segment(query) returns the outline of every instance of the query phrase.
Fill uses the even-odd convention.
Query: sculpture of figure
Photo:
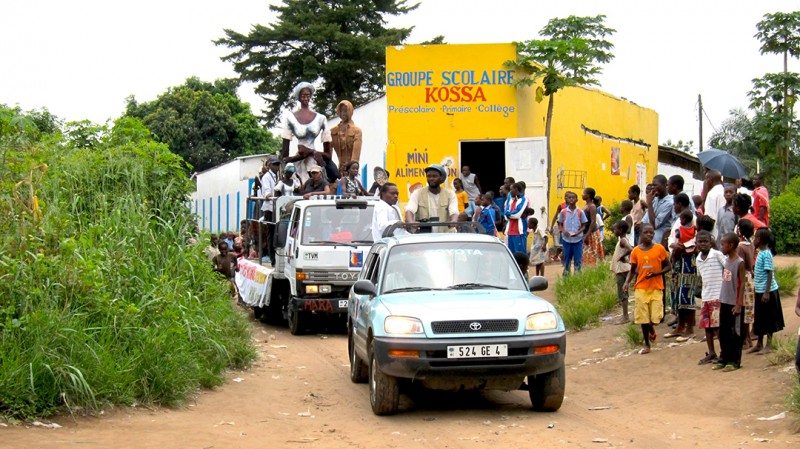
[[[343,100],[336,106],[336,112],[342,121],[331,129],[331,134],[332,140],[331,147],[337,156],[339,164],[339,171],[342,176],[346,175],[344,165],[351,161],[359,162],[362,144],[362,130],[352,122],[353,106],[348,100]],[[328,153],[329,158],[332,155]]]
[[[330,151],[331,134],[327,127],[327,120],[325,116],[310,109],[309,105],[315,89],[311,83],[301,82],[294,88],[293,95],[300,103],[300,108],[287,116],[285,128],[282,133],[283,144],[281,154],[283,162],[295,162],[296,172],[303,184],[309,179],[309,169],[314,166],[326,167],[326,160],[330,162]],[[298,139],[298,154],[288,157],[290,140],[294,137]],[[315,139],[321,135],[323,152],[315,151]]]

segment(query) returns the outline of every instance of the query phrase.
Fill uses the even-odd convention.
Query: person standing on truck
[[[260,195],[263,199],[263,203],[261,209],[263,216],[263,221],[267,223],[266,250],[271,263],[275,260],[275,251],[273,239],[275,231],[275,217],[273,197],[278,180],[278,172],[280,168],[280,162],[277,157],[273,157],[268,160],[267,165],[268,169],[262,178]]]
[[[397,204],[399,193],[398,187],[393,183],[387,182],[380,187],[380,200],[375,204],[374,208],[371,228],[372,232],[373,241],[377,242],[382,238],[384,230],[395,223],[402,222],[400,210]],[[406,234],[406,231],[402,229],[396,229],[392,235]]]
[[[407,223],[426,222],[439,222],[443,221],[456,222],[459,212],[455,193],[451,190],[442,188],[442,184],[446,181],[447,175],[445,168],[438,164],[432,164],[425,168],[428,185],[413,192],[406,207],[405,218]],[[433,232],[427,229],[422,232]],[[436,232],[445,232],[438,229]]]

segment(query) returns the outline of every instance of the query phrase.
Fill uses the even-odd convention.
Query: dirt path
[[[787,410],[784,401],[792,381],[791,365],[771,367],[763,356],[746,355],[743,369],[732,373],[711,372],[710,367],[695,364],[704,353],[704,342],[669,347],[661,338],[650,355],[640,356],[621,338],[622,327],[608,324],[568,336],[567,367],[567,398],[558,413],[531,413],[526,392],[454,394],[415,390],[402,397],[400,415],[376,418],[370,411],[367,386],[349,382],[345,335],[294,337],[287,330],[252,322],[260,356],[259,362],[249,371],[229,373],[227,384],[213,391],[204,391],[183,410],[129,408],[106,411],[99,417],[81,418],[58,417],[53,420],[64,427],[57,429],[23,426],[0,428],[0,446],[9,448],[112,447],[163,448],[175,447],[198,448],[422,448],[623,447],[645,448],[720,447],[800,447],[799,423],[792,417],[766,422],[756,418],[773,416]],[[795,336],[800,320],[793,314],[793,298],[783,298],[787,326],[782,335]],[[548,277],[554,279],[555,266],[548,266]],[[800,261],[779,258],[778,265]],[[552,288],[542,296],[552,299]],[[667,331],[662,324],[659,335]],[[611,407],[596,411],[592,407]]]

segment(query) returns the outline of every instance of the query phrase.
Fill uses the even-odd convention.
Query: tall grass
[[[800,268],[796,265],[792,265],[787,267],[775,267],[775,277],[779,287],[780,294],[786,296],[793,294],[796,290],[798,282],[798,273],[800,272]]]
[[[230,302],[225,286],[213,273],[199,246],[187,245],[194,223],[185,206],[189,184],[180,160],[163,146],[141,137],[136,123],[119,123],[96,147],[76,148],[62,141],[32,143],[24,152],[14,152],[20,163],[15,175],[29,178],[33,193],[23,197],[5,189],[0,193],[1,235],[4,250],[0,258],[0,416],[20,418],[43,416],[60,411],[94,411],[108,404],[137,404],[180,405],[199,388],[220,385],[227,367],[246,367],[255,357],[248,323]],[[30,160],[44,160],[50,168],[35,180],[30,174]],[[30,212],[34,196],[39,207],[37,215]]]
[[[582,271],[571,276],[560,278],[556,284],[556,308],[564,321],[567,328],[578,331],[599,322],[600,315],[614,307],[618,301],[616,294],[616,286],[614,278],[608,266],[600,263],[597,267],[586,267]]]

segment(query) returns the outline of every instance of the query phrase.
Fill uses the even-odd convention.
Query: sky
[[[704,111],[704,141],[728,117],[730,109],[747,107],[747,94],[753,78],[782,70],[782,57],[760,54],[755,26],[765,13],[800,11],[800,0],[723,1],[711,0],[674,0],[667,2],[640,0],[564,0],[553,2],[526,0],[421,0],[419,8],[404,16],[387,19],[390,26],[415,26],[408,43],[421,42],[443,34],[447,43],[500,43],[533,39],[551,17],[607,15],[606,25],[617,30],[609,39],[614,45],[615,59],[605,65],[599,79],[602,90],[655,110],[659,115],[659,143],[694,140],[698,144],[698,95],[702,95]],[[190,75],[206,80],[236,76],[231,64],[220,60],[230,49],[215,46],[212,41],[223,36],[226,28],[247,34],[253,24],[270,24],[276,19],[265,0],[140,0],[136,2],[114,2],[106,0],[31,0],[4,3],[0,20],[0,104],[19,105],[23,110],[45,108],[68,121],[87,119],[99,124],[123,114],[126,96],[134,95],[139,102],[153,100],[169,87],[182,84]],[[239,94],[258,114],[265,104],[254,92],[252,84],[241,86]],[[800,61],[790,60],[790,71],[800,71]]]

